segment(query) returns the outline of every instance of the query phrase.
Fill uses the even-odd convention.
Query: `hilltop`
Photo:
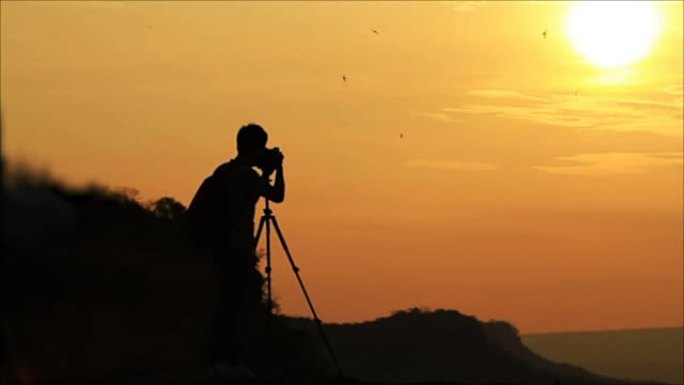
[[[142,204],[129,194],[94,186],[81,189],[69,188],[48,179],[34,178],[30,174],[15,176],[3,187],[3,252],[2,281],[4,289],[1,376],[4,382],[147,384],[172,382],[182,384],[225,383],[206,374],[207,352],[216,300],[216,282],[210,258],[188,242],[183,224],[184,206],[169,197]],[[483,322],[455,311],[424,312],[411,310],[361,324],[325,324],[346,375],[368,383],[452,383],[549,384],[558,381],[564,384],[621,383],[568,366],[552,363],[526,349],[513,325],[503,322]],[[236,383],[334,383],[331,363],[310,320],[279,316],[272,335],[254,345],[245,360],[252,368],[264,370],[265,376]],[[264,353],[274,341],[279,348],[268,357],[272,364],[263,369]]]
[[[326,324],[325,328],[343,369],[353,377],[380,383],[425,383],[502,384],[625,384],[629,382],[593,374],[581,368],[552,362],[534,353],[524,345],[517,330],[512,324],[502,321],[483,322],[454,310],[425,311],[417,309],[409,309],[372,321],[350,324]],[[306,330],[313,335],[317,332],[311,320],[299,318],[289,318],[290,323]]]

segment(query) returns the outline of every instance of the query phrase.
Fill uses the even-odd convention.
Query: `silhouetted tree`
[[[181,219],[185,210],[182,204],[167,196],[145,205],[137,201],[135,189],[115,190],[93,184],[82,189],[70,188],[27,167],[14,174],[2,197],[3,220],[7,225],[2,228],[3,259],[1,284],[7,301],[0,338],[0,348],[7,347],[7,336],[11,337],[12,349],[0,350],[0,383],[4,383],[4,376],[26,371],[35,383],[103,383],[151,383],[167,383],[180,377],[188,378],[187,383],[202,383],[194,378],[203,378],[212,344],[213,318],[218,305],[217,284],[210,255],[192,245],[185,237]],[[269,334],[259,334],[246,352],[248,361],[258,363],[272,360],[270,373],[279,378],[315,377],[328,373],[307,335],[291,331],[274,318]],[[279,348],[274,353],[265,348],[271,344]]]
[[[182,216],[186,210],[185,206],[181,203],[170,197],[163,197],[151,203],[151,209],[154,214],[159,218],[169,220],[176,220],[182,217]]]

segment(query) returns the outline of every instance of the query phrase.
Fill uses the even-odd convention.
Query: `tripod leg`
[[[254,244],[257,245],[260,239],[261,234],[265,223],[266,221],[266,217],[267,216],[263,215],[260,220],[259,226],[255,236],[255,240]]]
[[[316,312],[312,302],[301,278],[299,274],[299,269],[296,265],[287,245],[276,219],[275,216],[271,216],[270,218],[275,228],[281,244],[286,254],[290,264],[295,274],[306,300],[311,311],[320,333],[336,368],[341,378],[343,374],[340,367],[331,345],[323,329],[321,321]]]
[[[266,275],[267,288],[268,298],[268,309],[270,314],[272,311],[272,302],[271,279],[271,272],[270,243],[270,223],[268,215],[263,215],[260,220],[259,226],[255,238],[255,245],[257,245],[260,239],[264,225],[266,225],[266,244],[267,264],[265,269]]]
[[[270,222],[266,216],[266,250],[267,264],[266,268],[267,278],[267,287],[268,303],[267,303],[269,314],[273,314],[272,289],[272,277],[271,270],[272,272],[271,263],[271,241],[270,237],[271,233],[270,228]]]

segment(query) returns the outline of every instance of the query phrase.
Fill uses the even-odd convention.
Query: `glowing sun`
[[[624,66],[643,58],[648,54],[660,30],[660,17],[657,6],[650,2],[644,1],[586,1],[573,4],[566,19],[566,31],[576,50],[590,62],[597,66],[607,68]]]

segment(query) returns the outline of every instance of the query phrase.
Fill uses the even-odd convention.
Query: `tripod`
[[[261,217],[255,239],[255,244],[258,244],[264,225],[266,229],[266,258],[267,264],[265,269],[267,276],[268,309],[271,316],[273,312],[271,274],[272,270],[271,263],[271,242],[270,237],[271,223],[275,229],[282,247],[285,252],[287,257],[314,318],[316,324],[340,377],[344,376],[343,375],[331,345],[323,329],[321,321],[316,312],[309,295],[299,274],[299,269],[296,265],[283,236],[277,221],[269,206],[269,200],[264,198],[265,202],[264,213]]]

